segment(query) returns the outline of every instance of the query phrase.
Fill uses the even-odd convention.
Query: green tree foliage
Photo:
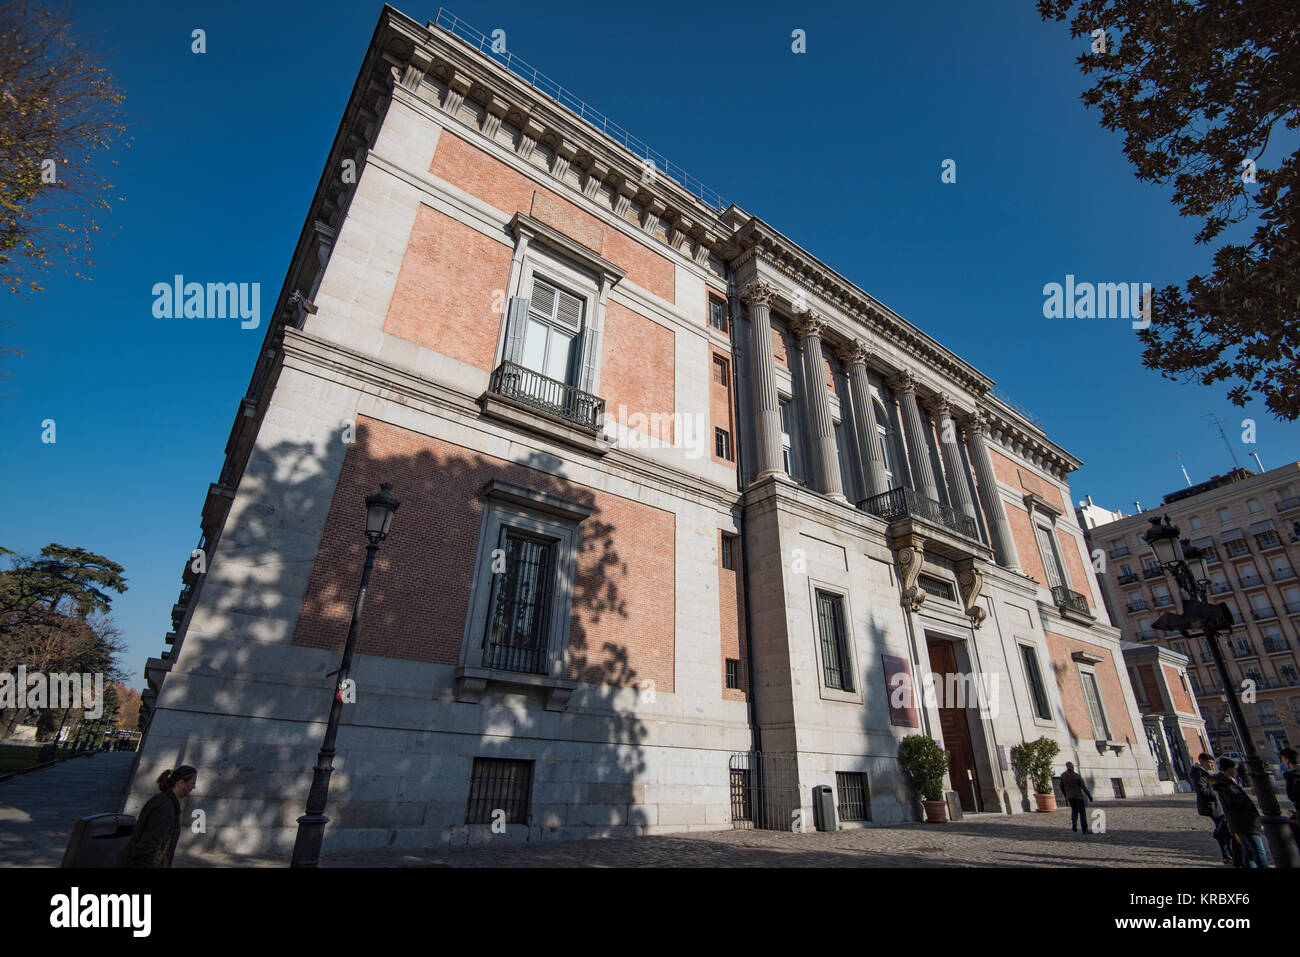
[[[113,79],[74,33],[64,11],[29,6],[24,0],[0,0],[0,287],[14,293],[41,290],[35,277],[57,263],[76,270],[90,266],[91,236],[99,229],[95,216],[110,209],[107,194],[112,187],[90,164],[95,155],[108,149],[125,130],[118,109],[125,96],[114,87]]]
[[[1081,99],[1101,111],[1101,126],[1124,134],[1124,150],[1140,180],[1171,186],[1180,214],[1202,221],[1195,241],[1208,244],[1230,226],[1249,220],[1257,224],[1249,243],[1225,243],[1214,253],[1214,272],[1154,291],[1150,327],[1141,331],[1144,365],[1174,380],[1229,384],[1227,397],[1239,407],[1260,396],[1273,416],[1291,421],[1300,417],[1300,368],[1295,361],[1300,342],[1300,196],[1300,150],[1275,149],[1276,158],[1266,156],[1271,141],[1288,140],[1300,125],[1300,4],[1285,0],[1037,0],[1043,20],[1070,21],[1070,32],[1088,50],[1077,59],[1084,74],[1096,79]],[[1105,30],[1104,50],[1093,32]]]

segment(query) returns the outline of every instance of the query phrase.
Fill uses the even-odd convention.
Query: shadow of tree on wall
[[[366,551],[364,498],[389,481],[400,504],[374,562],[352,666],[358,702],[345,706],[338,738],[325,841],[347,829],[376,829],[350,846],[412,840],[416,829],[430,844],[448,840],[447,829],[431,830],[426,821],[453,822],[452,840],[494,839],[488,828],[465,827],[473,756],[534,760],[532,806],[545,808],[524,834],[512,823],[504,839],[536,839],[559,827],[620,827],[647,823],[635,789],[645,772],[637,650],[620,635],[632,615],[624,588],[633,567],[619,549],[629,547],[616,522],[606,518],[594,491],[558,476],[559,460],[536,453],[521,463],[504,461],[359,416],[355,439],[343,452],[288,441],[254,453],[239,492],[254,496],[222,534],[208,568],[222,570],[219,586],[194,595],[221,624],[221,641],[197,641],[177,654],[179,671],[221,680],[193,700],[159,698],[159,742],[141,765],[141,775],[185,761],[200,767],[200,787],[188,807],[205,807],[210,835],[181,844],[230,846],[217,838],[222,825],[286,829],[303,810],[330,702],[357,592]],[[483,485],[493,477],[586,506],[593,511],[580,525],[569,637],[568,676],[581,682],[563,713],[545,711],[543,695],[533,689],[491,686],[477,704],[457,702],[451,677],[464,641],[485,641],[485,635],[465,634],[484,521]],[[270,616],[295,618],[282,591],[299,589],[306,588],[296,622],[288,630]],[[344,458],[336,486],[320,475],[321,459]],[[302,648],[288,675],[283,660],[288,644]],[[393,661],[410,662],[411,672],[394,677]],[[443,735],[470,736],[468,748]],[[413,677],[423,669],[430,675],[428,687]],[[188,712],[180,722],[168,721],[168,712]]]

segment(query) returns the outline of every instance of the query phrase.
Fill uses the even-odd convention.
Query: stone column
[[[968,447],[977,478],[977,490],[998,563],[1013,571],[1021,571],[1015,545],[997,488],[996,479],[986,443],[989,427],[987,419],[979,410],[964,423]]]
[[[861,459],[859,463],[868,498],[889,491],[879,439],[878,426],[868,378],[867,361],[870,351],[866,343],[857,339],[838,353],[848,372],[855,430]]]
[[[826,324],[824,320],[808,309],[792,323],[793,330],[802,342],[803,369],[812,430],[814,467],[819,491],[839,501],[847,501],[843,493],[833,422],[827,391],[821,336]]]
[[[916,491],[934,501],[939,502],[939,496],[929,459],[929,450],[924,438],[924,427],[916,395],[917,385],[912,373],[904,371],[893,381],[892,386],[898,395],[903,415],[903,424],[908,446],[909,461]]]
[[[965,471],[958,444],[957,427],[952,417],[950,405],[946,396],[941,394],[937,399],[933,408],[939,430],[940,448],[944,466],[947,473],[947,482],[950,500],[961,513],[973,520],[977,517],[967,484]]]
[[[754,280],[739,291],[738,296],[748,309],[750,322],[751,350],[751,374],[756,455],[756,481],[773,474],[783,474],[780,413],[771,335],[770,306],[775,290],[762,280]]]

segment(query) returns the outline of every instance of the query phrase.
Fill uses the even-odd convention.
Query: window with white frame
[[[783,470],[792,478],[797,478],[794,460],[794,448],[793,439],[794,429],[792,400],[788,397],[779,397],[779,413],[782,438]]]

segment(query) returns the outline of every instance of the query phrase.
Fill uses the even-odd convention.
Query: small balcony
[[[1224,582],[1211,582],[1210,587],[1212,594],[1222,594],[1232,591],[1232,586],[1226,581]]]
[[[1281,513],[1300,508],[1300,498],[1294,496],[1290,496],[1283,499],[1277,503],[1277,510]]]
[[[1296,576],[1295,569],[1289,568],[1276,568],[1271,571],[1273,581],[1284,581],[1294,579]]]
[[[1240,659],[1253,657],[1257,657],[1257,653],[1253,645],[1248,642],[1239,642],[1232,645],[1233,657]]]
[[[1138,575],[1132,572],[1128,572],[1120,575],[1117,582],[1121,585],[1126,585],[1134,583],[1138,581]]]
[[[1054,603],[1063,610],[1070,610],[1083,615],[1091,615],[1087,601],[1083,595],[1063,586],[1054,586],[1051,590]]]
[[[1291,651],[1287,641],[1283,638],[1272,636],[1266,636],[1264,641],[1266,652],[1271,654],[1276,653],[1283,653]]]
[[[1249,549],[1245,541],[1240,539],[1225,542],[1224,545],[1227,550],[1229,557],[1237,557],[1249,554]]]
[[[1262,578],[1256,574],[1242,574],[1239,580],[1242,588],[1249,588],[1259,586],[1263,584]]]
[[[896,488],[858,503],[858,508],[891,522],[906,518],[917,518],[942,527],[958,535],[974,541],[979,541],[978,529],[974,520],[958,511],[931,499],[911,489]]]
[[[1253,620],[1260,621],[1274,619],[1278,617],[1276,611],[1270,606],[1265,607],[1256,607],[1251,609],[1251,616]]]
[[[1154,606],[1158,608],[1170,606],[1174,604],[1173,596],[1165,594],[1167,595],[1156,595],[1154,601]]]
[[[1128,547],[1125,543],[1116,543],[1110,552],[1110,557],[1118,559],[1130,555],[1130,551]]]
[[[1292,615],[1300,615],[1300,601],[1288,601],[1283,604],[1287,614]]]
[[[1142,578],[1147,579],[1153,579],[1162,577],[1165,575],[1165,571],[1158,565],[1144,567]]]
[[[1154,631],[1150,630],[1140,631],[1137,633],[1139,641],[1153,641],[1156,637]]]
[[[550,378],[516,363],[505,361],[492,373],[489,389],[490,393],[523,405],[581,428],[596,431],[604,411],[605,400],[558,380]]]

